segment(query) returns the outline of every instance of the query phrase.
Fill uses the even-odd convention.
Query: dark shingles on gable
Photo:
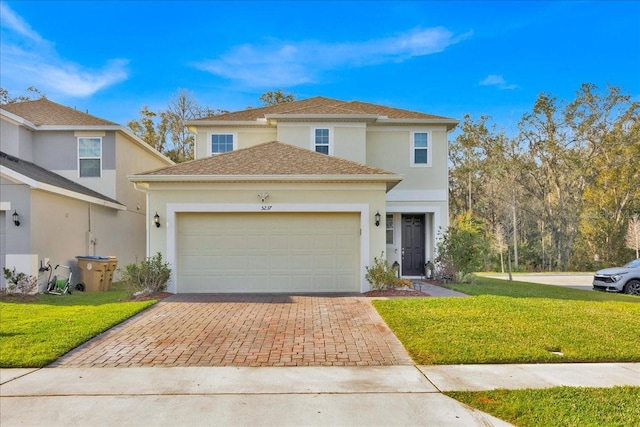
[[[0,165],[1,165],[17,173],[40,183],[47,184],[83,195],[103,200],[110,203],[119,204],[119,202],[106,196],[41,167],[29,162],[7,154],[0,151]]]

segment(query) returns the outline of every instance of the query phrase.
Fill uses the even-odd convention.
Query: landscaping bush
[[[485,254],[489,253],[489,240],[482,222],[470,213],[455,217],[452,225],[442,234],[442,238],[438,244],[438,263],[439,267],[436,272],[436,279],[442,281],[450,281],[464,279],[469,279],[469,273],[482,270]]]
[[[37,293],[38,278],[34,276],[28,275],[22,272],[17,273],[15,266],[12,270],[5,268],[3,270],[7,285],[4,292],[11,294],[17,293],[28,294]]]
[[[367,272],[365,278],[371,285],[373,290],[384,290],[390,288],[395,287],[398,282],[397,273],[398,272],[397,267],[391,267],[384,256],[384,252],[382,252],[380,257],[374,257],[374,263],[372,267],[367,266],[366,269]]]
[[[120,269],[122,276],[121,281],[124,285],[126,290],[129,295],[151,294],[158,292],[166,291],[168,281],[171,275],[171,270],[166,262],[163,262],[161,253],[158,253],[154,256],[146,259],[138,264],[134,263],[126,265],[124,271]]]

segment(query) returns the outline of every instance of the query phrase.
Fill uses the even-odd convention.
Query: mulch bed
[[[154,292],[156,293],[146,294],[142,294],[137,296],[133,296],[128,299],[128,301],[137,301],[158,300],[162,300],[173,295],[175,295],[174,294],[167,292]]]

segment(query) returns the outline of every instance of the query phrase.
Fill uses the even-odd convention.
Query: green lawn
[[[515,281],[509,282],[505,280],[476,276],[476,284],[472,285],[466,284],[449,284],[445,287],[471,295],[495,295],[513,297],[519,298],[523,297],[530,298],[546,298],[593,301],[621,301],[636,302],[640,303],[640,297],[621,294],[609,293],[576,289],[550,285],[536,284],[527,282]]]
[[[496,279],[478,278],[478,285],[453,285],[449,287],[477,295],[467,298],[404,298],[372,301],[375,307],[418,364],[534,363],[581,362],[640,362],[640,298],[519,282],[511,283]]]
[[[51,295],[39,295],[35,302],[22,302],[18,300],[6,299],[0,302],[0,367],[41,367],[50,363],[77,346],[155,303],[157,301],[121,302],[125,297],[125,291],[116,285],[110,292],[91,293],[75,292],[70,295],[57,296]]]
[[[559,387],[539,390],[498,390],[478,392],[452,392],[444,393],[451,397],[515,425],[524,427],[551,426],[599,427],[604,426],[640,426],[640,387],[627,387],[599,388]]]
[[[447,287],[472,295],[467,298],[410,298],[372,301],[374,305],[418,364],[538,363],[565,362],[640,362],[640,298],[630,296],[479,277],[475,285],[452,284]],[[587,388],[559,387],[540,390],[498,390],[482,392],[451,392],[445,394],[517,426],[640,426],[640,387]]]

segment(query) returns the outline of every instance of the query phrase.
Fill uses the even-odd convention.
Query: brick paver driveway
[[[210,366],[359,366],[413,364],[412,360],[370,303],[369,299],[361,296],[208,294],[204,295],[174,295],[68,353],[50,366],[59,367]]]

